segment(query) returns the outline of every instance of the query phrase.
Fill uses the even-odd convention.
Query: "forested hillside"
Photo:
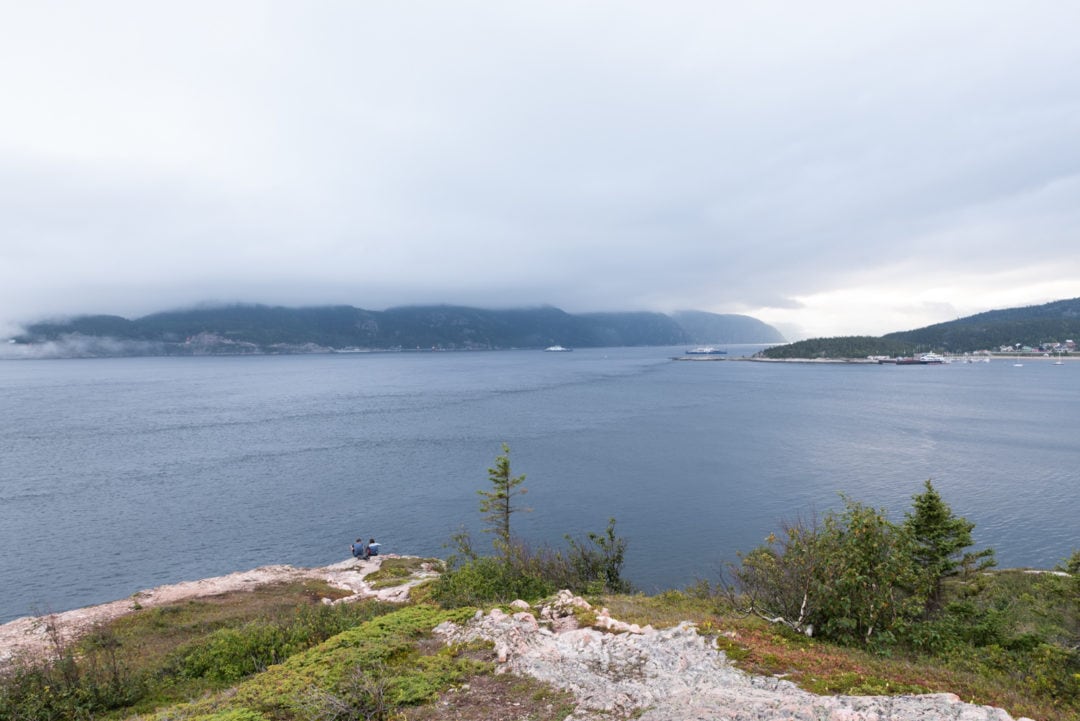
[[[761,354],[771,358],[863,358],[874,355],[905,356],[932,351],[948,353],[969,353],[984,350],[996,351],[1003,347],[1050,347],[1080,338],[1080,297],[1034,306],[990,311],[913,330],[890,333],[883,336],[855,336],[811,339],[768,349]]]
[[[1034,347],[1044,344],[1080,339],[1080,297],[1034,306],[990,311],[914,330],[887,334],[885,338],[927,346],[949,352],[965,352],[983,349],[996,349],[1001,346],[1018,344]]]
[[[644,312],[572,314],[550,306],[525,309],[495,310],[446,305],[400,307],[376,312],[348,306],[294,308],[257,305],[234,305],[157,313],[132,320],[116,316],[85,316],[68,320],[33,324],[14,340],[18,345],[56,343],[83,349],[79,355],[120,355],[234,353],[280,353],[346,349],[369,350],[458,350],[536,348],[557,345],[580,348],[694,343],[775,342],[780,336],[774,328],[746,316],[695,313],[689,329],[668,314]]]

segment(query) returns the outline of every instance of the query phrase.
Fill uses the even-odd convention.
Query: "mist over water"
[[[669,358],[683,349],[582,349],[572,353],[498,352],[207,358],[142,358],[0,362],[0,615],[0,622],[33,612],[61,610],[125,597],[142,588],[277,563],[317,566],[346,558],[348,542],[360,535],[378,537],[388,552],[444,556],[446,538],[463,524],[478,531],[477,495],[503,440],[511,445],[513,473],[526,473],[530,513],[515,515],[516,532],[535,543],[563,544],[563,535],[602,530],[611,515],[631,544],[626,575],[646,592],[714,577],[720,562],[756,545],[784,518],[839,506],[838,491],[901,516],[929,477],[956,511],[976,522],[976,540],[996,547],[1001,565],[1052,566],[1080,543],[1080,415],[1080,363],[1057,366],[1042,362],[910,367],[788,365],[727,362],[672,363]]]

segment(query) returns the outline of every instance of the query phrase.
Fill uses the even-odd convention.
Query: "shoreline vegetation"
[[[497,675],[499,667],[512,668],[497,645],[431,646],[434,626],[447,621],[463,624],[482,610],[496,619],[538,614],[552,599],[511,607],[506,600],[442,611],[431,603],[430,590],[441,561],[388,554],[367,562],[351,559],[322,567],[267,566],[224,576],[156,587],[117,601],[40,617],[24,617],[0,626],[0,717],[13,719],[108,718],[138,721],[272,721],[276,719],[364,718],[486,721],[499,717],[496,709],[524,709],[521,717],[559,721],[582,709],[583,700],[564,690],[517,674]],[[597,629],[601,636],[660,632],[653,643],[658,647],[673,643],[665,636],[686,622],[729,664],[751,676],[788,679],[789,704],[808,703],[798,689],[845,704],[850,696],[903,697],[882,707],[898,713],[905,703],[941,704],[942,716],[922,715],[928,721],[953,717],[961,700],[973,704],[963,718],[1005,721],[1009,718],[1066,721],[1080,717],[1080,674],[1063,697],[1055,698],[1021,682],[1029,674],[1009,648],[1000,647],[990,675],[977,658],[944,661],[931,655],[894,655],[819,641],[731,607],[720,592],[706,583],[653,595],[596,593],[577,599],[561,628]],[[1056,569],[988,569],[947,592],[963,596],[962,587],[979,587],[987,595],[1040,597],[1071,582],[1080,588],[1080,575]],[[392,655],[401,676],[386,685],[338,681],[339,696],[299,694],[298,686],[342,674],[342,664],[386,675]],[[56,696],[39,698],[39,713],[4,716],[5,704],[15,700],[10,684],[29,681],[36,672]],[[77,689],[69,701],[113,707],[106,715],[55,714],[55,706],[63,707],[65,683]],[[365,628],[379,633],[364,656],[343,658],[342,650],[355,644]],[[365,710],[365,715],[329,717],[321,704]],[[175,674],[164,688],[149,688],[145,675]],[[596,646],[608,665],[613,651]],[[511,639],[520,640],[521,628],[510,628]],[[400,682],[415,689],[408,693],[394,685]],[[731,683],[718,674],[715,684]],[[121,694],[127,683],[139,687]],[[871,698],[856,707],[871,708]]]
[[[771,718],[778,707],[823,720],[860,718],[1076,721],[1080,716],[1080,549],[1053,570],[993,570],[993,549],[971,551],[973,523],[954,513],[928,479],[901,523],[890,521],[886,512],[844,497],[844,509],[784,523],[758,547],[729,561],[717,579],[646,597],[620,576],[628,542],[616,534],[614,518],[603,532],[567,539],[567,549],[533,545],[516,536],[511,520],[523,511],[524,477],[511,472],[508,446],[488,471],[490,490],[479,490],[482,521],[493,542],[487,555],[464,530],[451,538],[456,552],[442,560],[385,555],[312,569],[277,566],[153,589],[110,604],[13,622],[0,628],[0,719],[126,719],[142,721],[318,721],[336,719],[492,721],[513,708],[513,717],[550,721],[566,719],[720,717]],[[690,671],[695,679],[681,695],[670,690]],[[651,668],[647,684],[634,686],[644,666]]]
[[[303,586],[308,597],[326,605],[373,600],[395,603],[408,603],[411,590],[437,577],[444,564],[443,560],[409,555],[388,554],[365,561],[351,559],[323,566],[307,567],[271,564],[224,575],[162,585],[137,591],[125,598],[67,610],[19,617],[0,625],[0,669],[20,659],[46,657],[53,642],[51,624],[62,628],[67,643],[77,642],[100,627],[145,610],[197,602],[207,599],[271,588],[285,588],[295,584]],[[982,575],[1050,576],[1067,579],[1073,578],[1074,574],[1055,568],[1016,567],[980,571]],[[660,598],[685,591],[670,589],[651,595],[627,594],[641,598]],[[393,559],[385,574],[378,574],[387,559]]]
[[[827,362],[862,362],[877,358],[916,358],[929,353],[949,357],[981,357],[989,355],[1030,358],[1046,355],[1063,359],[1077,352],[1076,340],[1080,335],[1080,297],[1036,306],[991,311],[914,330],[889,333],[881,336],[843,336],[823,338],[811,338],[769,348],[758,354],[765,359],[790,359],[802,362],[820,359]]]
[[[348,718],[492,721],[510,707],[532,720],[565,721],[580,699],[543,683],[511,675],[491,676],[502,663],[495,648],[432,648],[431,630],[444,621],[463,623],[479,611],[523,612],[502,601],[438,612],[427,594],[432,575],[418,569],[437,560],[388,555],[412,569],[392,568],[382,579],[383,588],[413,587],[416,598],[398,592],[392,601],[356,593],[321,578],[361,564],[353,559],[315,568],[265,567],[194,582],[203,590],[184,599],[140,606],[139,597],[166,596],[180,583],[140,591],[129,598],[62,613],[22,618],[0,626],[0,712],[14,699],[10,686],[40,671],[55,697],[42,696],[37,713],[31,709],[11,719],[128,719],[134,721],[256,721]],[[572,612],[567,624],[622,634],[642,628],[671,629],[688,622],[735,667],[752,676],[787,679],[800,689],[821,696],[916,696],[947,693],[976,707],[1001,708],[1016,720],[1067,721],[1080,718],[1077,697],[1059,699],[1030,693],[1025,685],[1001,685],[1024,675],[1011,656],[997,659],[999,676],[987,678],[979,662],[942,664],[931,657],[899,657],[817,641],[755,616],[734,612],[708,584],[646,596],[638,594],[590,594],[591,608]],[[342,662],[336,649],[379,619],[381,632],[407,623],[404,638],[395,637],[376,655],[409,653],[410,674],[419,675],[420,692],[391,699],[392,684],[349,690],[337,700],[373,716],[318,716],[311,697],[297,701],[296,681],[281,688],[281,665],[295,657],[312,681]],[[981,572],[983,588],[999,587],[999,593],[1039,593],[1050,579],[1059,585],[1080,579],[1062,570],[1000,569]],[[113,709],[98,715],[55,713],[69,683],[107,687],[77,694],[79,704],[99,704]],[[120,603],[124,611],[83,627],[66,625],[69,615]],[[204,583],[268,570],[299,574],[228,586]],[[41,653],[11,652],[9,627],[38,638]],[[386,658],[346,659],[358,668],[389,675]],[[149,689],[142,675],[176,675],[164,689]],[[482,702],[486,708],[452,716],[447,711],[456,702],[468,707]],[[466,663],[460,668],[429,668],[433,651],[440,666],[455,658]],[[129,682],[139,690],[109,697],[108,685],[117,693]],[[237,700],[262,709],[250,715],[238,708]],[[481,700],[466,699],[473,686],[482,694]],[[963,718],[1002,720],[1009,717],[971,715]],[[355,575],[370,578],[374,571],[355,569]],[[543,604],[528,605],[526,613],[535,613]],[[411,707],[407,717],[390,712]],[[241,656],[254,653],[245,668]],[[923,716],[928,721],[954,717]]]
[[[673,361],[706,362],[724,361],[735,362],[814,364],[853,365],[882,365],[881,360],[868,358],[830,357],[796,358],[775,358],[758,355],[741,357],[687,355],[671,357]],[[1058,361],[1067,362],[1080,361],[1080,355],[1076,354],[1056,356],[1050,356],[1040,353],[1025,354],[1021,353],[994,353],[978,357],[982,363],[984,359],[1012,361],[1054,362]],[[958,363],[966,363],[971,356],[944,356],[945,360],[943,364]]]

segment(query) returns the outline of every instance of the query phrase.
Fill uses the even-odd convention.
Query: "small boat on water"
[[[709,346],[705,346],[692,349],[686,351],[685,355],[726,355],[728,351]]]
[[[571,352],[573,349],[561,346],[562,345],[554,345],[548,347],[544,349],[544,352]]]

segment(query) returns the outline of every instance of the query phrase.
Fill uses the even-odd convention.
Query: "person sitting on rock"
[[[380,544],[376,542],[374,538],[370,538],[367,547],[370,555],[375,556],[379,554]]]
[[[362,538],[357,538],[355,542],[351,546],[351,552],[354,557],[361,560],[367,560],[370,553],[368,545],[363,543]]]

